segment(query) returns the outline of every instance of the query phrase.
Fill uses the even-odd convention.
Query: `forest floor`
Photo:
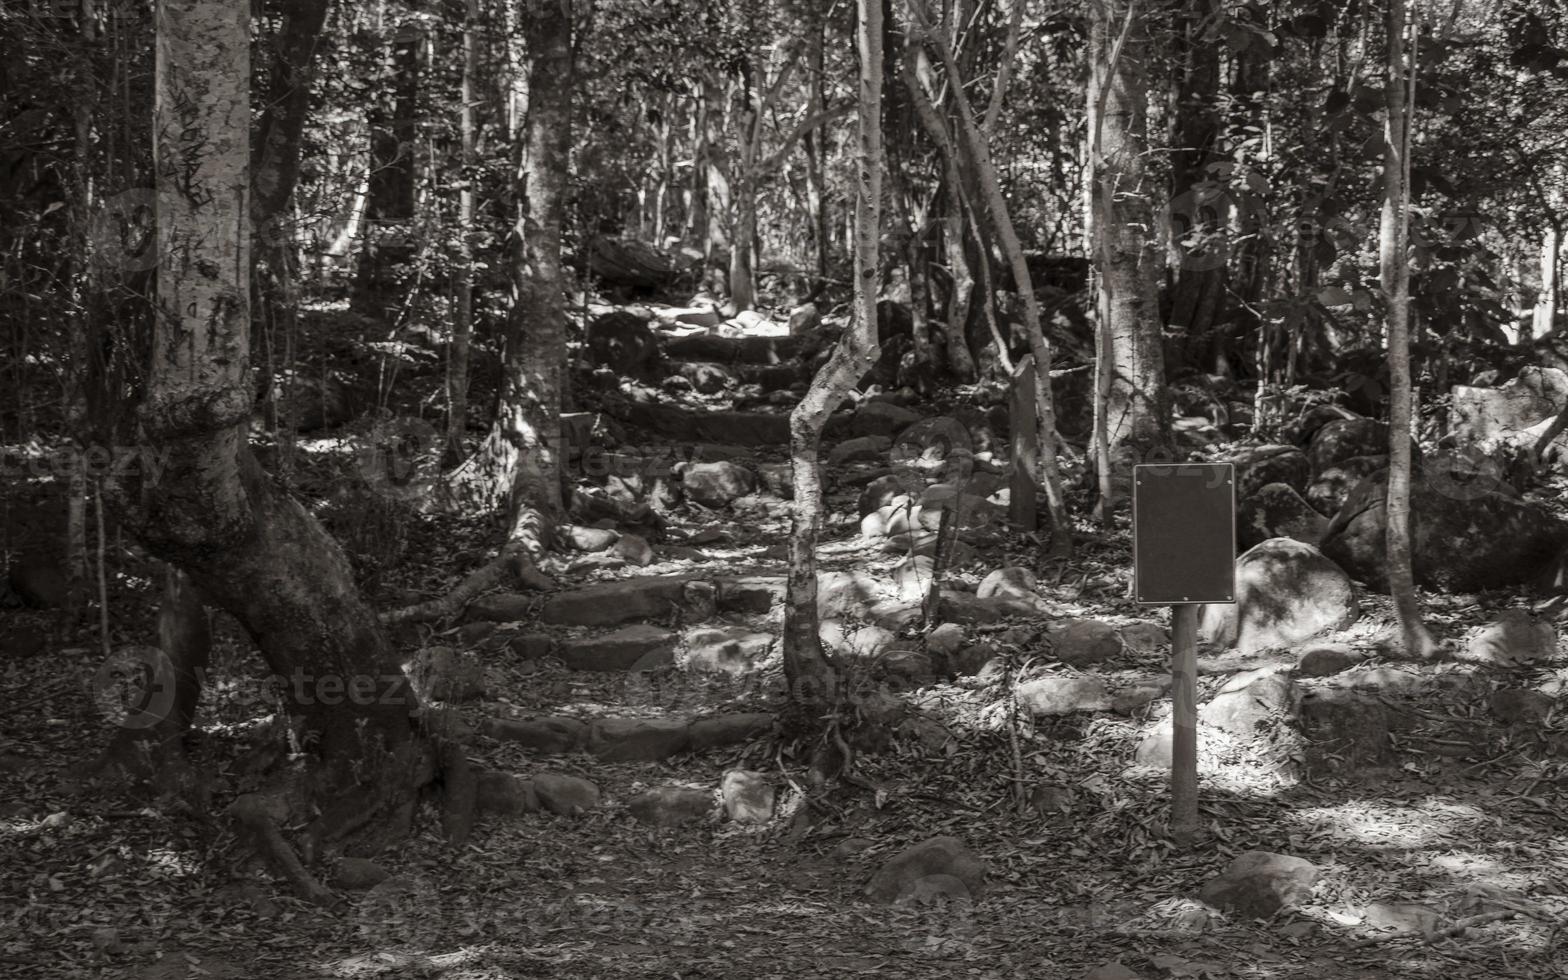
[[[249,869],[221,806],[249,784],[246,728],[267,712],[250,685],[260,665],[224,615],[192,757],[214,774],[215,812],[194,812],[178,801],[127,802],[83,791],[79,780],[110,734],[90,695],[103,656],[97,622],[67,623],[58,612],[5,610],[0,767],[0,976],[106,978],[569,977],[639,978],[900,976],[1075,979],[1117,960],[1098,977],[1316,980],[1393,977],[1568,978],[1560,928],[1568,922],[1568,743],[1554,715],[1525,725],[1499,723],[1487,709],[1493,690],[1562,682],[1564,658],[1515,675],[1455,663],[1399,664],[1385,657],[1393,619],[1385,601],[1369,596],[1359,622],[1331,638],[1367,656],[1356,668],[1380,697],[1417,692],[1419,721],[1376,766],[1303,747],[1210,746],[1204,757],[1202,841],[1182,852],[1164,834],[1165,771],[1131,764],[1135,746],[1164,719],[1156,706],[1018,719],[1001,688],[960,678],[910,684],[897,695],[939,728],[902,732],[884,752],[859,757],[856,778],[823,795],[804,787],[803,764],[766,733],[744,744],[650,762],[607,762],[586,751],[552,756],[482,733],[469,746],[476,764],[521,776],[557,771],[593,780],[602,803],[580,815],[487,816],[463,849],[444,842],[433,806],[406,845],[376,860],[392,877],[322,910]],[[405,630],[408,649],[442,644],[483,653],[484,693],[452,708],[478,732],[494,717],[648,717],[776,708],[766,681],[779,670],[776,649],[742,680],[715,681],[672,661],[642,672],[569,670],[557,657],[527,657],[494,638],[518,627],[569,644],[593,630],[530,622]],[[687,503],[673,509],[646,567],[590,555],[562,556],[549,568],[565,588],[651,575],[780,576],[788,505],[759,498],[715,510]],[[1092,618],[1121,628],[1127,644],[1087,672],[1115,680],[1157,677],[1167,670],[1166,611],[1129,600],[1130,536],[1124,519],[1107,534],[1088,527],[1071,566],[1040,566],[1039,597],[1065,618]],[[339,529],[373,593],[389,603],[441,591],[494,548],[494,527],[363,507],[358,535]],[[863,885],[889,855],[936,834],[957,836],[986,861],[987,888],[979,897],[887,906],[866,901]],[[1252,849],[1302,856],[1321,871],[1310,900],[1262,921],[1215,912],[1193,896],[1236,855]],[[856,482],[835,471],[822,566],[887,578],[900,558],[859,541]],[[110,588],[112,643],[151,642],[154,589],[126,550],[110,545],[125,564]],[[668,783],[715,790],[714,813],[682,827],[650,827],[631,816],[626,804],[645,788]],[[731,768],[758,770],[781,789],[777,816],[756,826],[721,820],[716,788]],[[1039,564],[1034,544],[1006,535],[982,542],[951,579],[961,589],[997,567]],[[356,465],[340,439],[301,440],[301,484],[337,487]],[[1426,597],[1435,629],[1454,637],[1518,596]],[[1236,673],[1272,662],[1205,649],[1200,687],[1204,700]],[[779,609],[719,616],[733,626],[777,634]],[[747,463],[783,460],[783,446],[750,446]],[[725,397],[682,399],[709,410],[730,407]]]

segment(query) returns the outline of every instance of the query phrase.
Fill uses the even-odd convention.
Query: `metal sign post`
[[[1134,548],[1134,593],[1137,603],[1172,606],[1172,725],[1170,834],[1179,846],[1189,846],[1198,832],[1196,728],[1196,636],[1199,604],[1235,602],[1235,481],[1232,463],[1143,464],[1134,467],[1133,516]]]

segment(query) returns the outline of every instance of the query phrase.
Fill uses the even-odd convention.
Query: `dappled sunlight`
[[[1329,840],[1340,839],[1395,851],[1428,847],[1471,839],[1478,829],[1496,823],[1478,806],[1422,800],[1396,804],[1375,800],[1356,800],[1330,806],[1297,808],[1289,813],[1287,819],[1313,836],[1320,836]]]

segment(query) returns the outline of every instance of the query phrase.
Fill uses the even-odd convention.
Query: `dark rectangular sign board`
[[[1137,602],[1149,604],[1224,603],[1235,602],[1235,492],[1234,465],[1228,463],[1139,464],[1133,468],[1134,594]]]

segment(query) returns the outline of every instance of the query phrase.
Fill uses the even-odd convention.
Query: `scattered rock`
[[[685,362],[680,366],[679,375],[687,381],[695,391],[701,394],[716,394],[735,384],[735,379],[726,368],[719,364],[707,362]]]
[[[1313,546],[1288,538],[1275,538],[1257,545],[1236,559],[1236,603],[1204,605],[1199,626],[1199,636],[1224,646],[1234,646],[1243,653],[1294,645],[1328,630],[1344,628],[1358,618],[1359,606],[1349,576]]]
[[[656,336],[647,320],[625,310],[616,310],[597,317],[589,325],[587,331],[587,344],[595,363],[608,367],[619,375],[644,379],[651,376],[659,355]]]
[[[908,408],[882,401],[868,401],[859,405],[851,417],[848,429],[853,436],[878,436],[891,438],[910,425],[921,420],[923,415]]]
[[[606,718],[593,723],[590,731],[589,746],[594,755],[603,761],[621,762],[640,761],[659,761],[670,757],[684,750],[689,743],[689,726],[685,720],[677,718],[630,719],[623,718]]]
[[[699,628],[686,633],[683,642],[686,669],[712,673],[741,674],[750,671],[767,658],[772,649],[773,639],[771,634],[754,632],[738,627]]]
[[[1126,647],[1136,653],[1149,654],[1167,648],[1170,643],[1169,631],[1156,623],[1141,621],[1128,624],[1119,628],[1119,632]]]
[[[379,865],[369,859],[353,857],[343,857],[338,863],[334,877],[334,884],[339,888],[356,891],[369,889],[384,881],[389,877],[389,873]]]
[[[1333,420],[1316,431],[1307,450],[1313,473],[1320,474],[1337,463],[1358,456],[1388,454],[1390,444],[1388,424],[1367,418]],[[1420,461],[1422,451],[1412,438],[1411,443],[1412,459]]]
[[[608,550],[621,538],[619,532],[614,529],[573,525],[565,529],[563,537],[566,544],[578,551],[593,553]]]
[[[655,576],[651,575],[599,583],[548,596],[540,612],[543,622],[554,625],[605,626],[636,620],[661,619],[668,616],[672,607],[681,605],[686,585],[692,580],[679,576]]]
[[[1296,447],[1287,445],[1265,445],[1241,451],[1231,458],[1236,474],[1236,495],[1239,500],[1250,497],[1266,484],[1281,483],[1304,493],[1311,478],[1312,468],[1306,454]]]
[[[721,784],[721,794],[724,808],[730,820],[740,823],[766,824],[772,817],[775,799],[775,790],[764,774],[754,771],[737,769],[725,772]]]
[[[517,622],[530,618],[538,605],[538,597],[522,593],[510,592],[499,592],[479,597],[468,605],[465,615],[468,621],[504,622]]]
[[[450,647],[439,646],[422,649],[409,661],[403,665],[412,685],[422,699],[459,703],[484,697],[486,693],[485,669],[482,661],[475,655],[458,651]]]
[[[983,893],[986,871],[985,863],[958,839],[941,835],[916,844],[889,858],[866,885],[864,894],[873,902],[888,904],[912,898],[921,880],[933,876],[950,876],[960,882],[971,900],[978,900]]]
[[[1295,687],[1287,675],[1273,668],[1264,668],[1235,675],[1206,703],[1199,707],[1198,720],[1204,724],[1237,734],[1250,735],[1262,728],[1284,723],[1295,715]]]
[[[1310,862],[1298,857],[1256,850],[1246,852],[1235,858],[1222,874],[1208,881],[1199,892],[1199,898],[1210,905],[1254,918],[1267,918],[1284,908],[1309,901],[1319,873],[1318,868]]]
[[[654,559],[654,552],[647,540],[638,534],[624,534],[611,548],[609,553],[612,557],[619,558],[632,565],[640,567],[651,564]]]
[[[859,462],[874,462],[880,460],[892,446],[892,440],[885,436],[863,436],[845,440],[834,446],[829,452],[828,461],[829,465],[836,466]]]
[[[965,633],[962,627],[953,623],[941,623],[926,636],[926,647],[932,654],[943,657],[951,657],[956,654],[964,647],[966,640]]]
[[[976,597],[983,599],[1000,596],[1029,599],[1038,599],[1036,575],[1026,567],[1012,566],[994,570],[983,579],[976,590]]]
[[[695,753],[746,742],[771,731],[774,723],[774,715],[764,712],[745,712],[724,714],[695,720],[689,724],[689,749]]]
[[[1508,609],[1498,615],[1493,622],[1474,629],[1467,636],[1464,656],[1467,660],[1505,667],[1511,667],[1531,664],[1552,659],[1557,653],[1558,638],[1554,623],[1548,619],[1538,619],[1525,609]]]
[[[1110,710],[1111,698],[1104,683],[1095,677],[1063,674],[1041,677],[1019,684],[1016,693],[1019,706],[1037,717],[1063,715],[1078,712],[1090,712]]]
[[[715,509],[725,507],[738,498],[754,493],[757,486],[756,475],[747,467],[731,461],[688,464],[680,470],[680,477],[683,489],[687,497],[704,506]]]
[[[1097,664],[1113,659],[1122,652],[1123,644],[1121,635],[1116,628],[1097,620],[1081,620],[1049,631],[1047,635],[1054,658],[1071,666],[1081,667]]]
[[[935,676],[935,670],[931,656],[923,651],[906,647],[897,647],[884,651],[877,659],[877,671],[880,677],[899,682],[900,686],[909,685],[917,687],[930,682]]]
[[[1311,678],[1329,676],[1340,673],[1359,663],[1364,658],[1347,644],[1327,643],[1319,643],[1306,648],[1299,657],[1294,672],[1297,677]]]
[[[1542,722],[1551,714],[1556,702],[1554,698],[1540,691],[1518,688],[1505,688],[1494,691],[1489,698],[1489,708],[1493,716],[1500,722],[1507,725],[1518,724],[1534,724]]]
[[[858,511],[862,519],[890,505],[900,496],[908,497],[917,488],[912,485],[913,481],[906,477],[895,474],[885,474],[868,482],[861,490],[858,500]]]
[[[1075,801],[1075,795],[1070,788],[1047,781],[1037,784],[1031,793],[1029,803],[1032,808],[1042,815],[1054,815],[1071,811]]]
[[[1423,468],[1411,483],[1412,554],[1416,583],[1447,593],[1475,592],[1523,583],[1540,573],[1563,546],[1566,530],[1562,522],[1537,505],[1496,489],[1455,483],[1450,472],[1436,466]],[[1386,593],[1386,495],[1388,471],[1384,470],[1365,479],[1356,487],[1332,522],[1322,544],[1323,553],[1368,586]]]
[[[670,827],[707,818],[713,809],[713,794],[708,790],[681,786],[669,785],[650,789],[640,794],[629,802],[628,809],[632,816],[640,822],[658,826]]]
[[[505,772],[487,770],[478,772],[476,792],[477,809],[482,812],[495,813],[504,816],[516,816],[528,813],[537,813],[542,807],[532,780],[524,779]]]
[[[825,647],[837,655],[851,658],[868,659],[875,657],[891,646],[896,640],[895,634],[886,628],[873,624],[849,625],[839,620],[825,620],[819,623],[819,634]]]
[[[760,576],[719,580],[716,585],[715,607],[722,612],[764,615],[768,613],[775,604],[782,602],[785,595],[785,581],[783,577],[767,577]]]
[[[508,648],[518,657],[526,661],[543,659],[554,653],[555,640],[550,634],[529,632],[512,635],[507,641]]]
[[[1377,694],[1342,688],[1319,688],[1306,691],[1298,702],[1299,722],[1309,748],[1309,763],[1316,769],[1354,771],[1361,767],[1387,764],[1396,761],[1399,755],[1390,738],[1390,732],[1408,726],[1408,718],[1396,712]]]
[[[757,473],[761,486],[782,499],[793,499],[793,471],[792,464],[786,463],[765,463],[757,465]]]
[[[570,775],[555,773],[541,773],[534,776],[532,782],[540,804],[545,811],[564,816],[574,816],[592,809],[598,805],[600,798],[600,789],[591,781]]]
[[[1241,500],[1237,515],[1237,539],[1239,547],[1246,549],[1274,537],[1288,537],[1316,547],[1327,531],[1330,521],[1315,510],[1295,489],[1282,483],[1270,483]]]
[[[582,747],[588,739],[588,725],[576,719],[563,717],[542,717],[523,719],[487,719],[480,724],[481,733],[500,740],[514,742],[543,754],[564,754]]]
[[[597,671],[617,671],[644,670],[673,662],[678,639],[677,633],[644,623],[624,627],[607,634],[592,635],[564,640],[558,656],[566,666],[574,670]]]
[[[1336,464],[1321,472],[1307,490],[1305,499],[1316,512],[1331,519],[1338,513],[1351,493],[1362,480],[1388,466],[1388,456],[1384,454],[1352,457]]]
[[[1568,404],[1568,373],[1558,368],[1530,365],[1521,369],[1519,375],[1501,386],[1493,388],[1458,385],[1452,389],[1451,426],[1458,443],[1486,451],[1508,444],[1533,446],[1548,425]]]
[[[1434,931],[1441,927],[1443,919],[1440,913],[1429,906],[1407,902],[1371,903],[1366,907],[1363,924],[1375,929],[1426,934]]]

